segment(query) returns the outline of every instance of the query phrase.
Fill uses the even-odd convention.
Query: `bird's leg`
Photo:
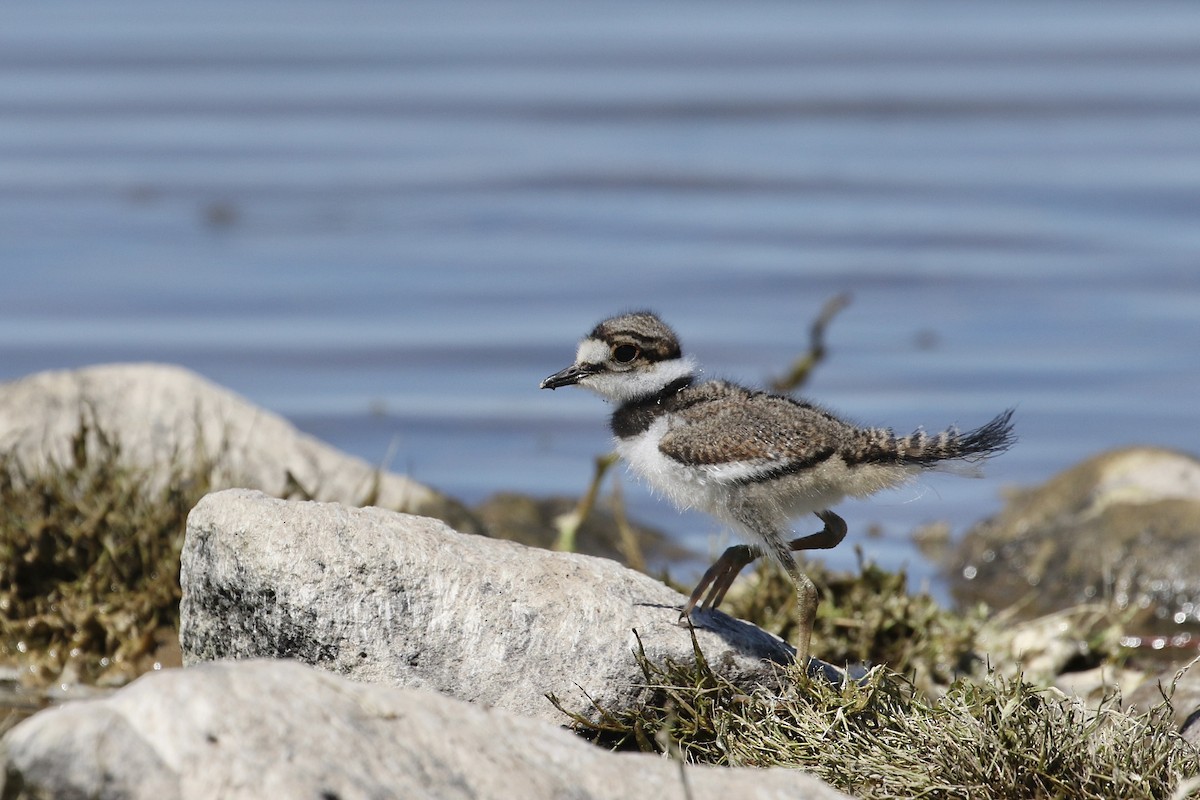
[[[810,656],[812,631],[815,625],[815,617],[819,599],[816,587],[808,576],[799,570],[793,559],[788,572],[794,583],[797,591],[797,609],[798,631],[796,642],[796,662],[807,669]]]
[[[833,548],[843,540],[847,532],[846,522],[833,511],[826,510],[815,513],[825,524],[821,531],[785,543],[774,531],[762,538],[772,546],[772,554],[790,577],[797,591],[797,610],[798,622],[797,661],[807,664],[819,597],[815,585],[800,569],[792,552],[801,550]],[[760,548],[747,545],[736,545],[727,549],[717,561],[705,573],[691,595],[680,617],[686,617],[698,604],[702,611],[718,607],[739,572],[764,553]]]
[[[739,572],[747,565],[762,555],[760,548],[747,545],[736,545],[728,548],[704,574],[692,593],[681,614],[681,618],[688,616],[698,604],[702,610],[714,609],[718,606]]]
[[[815,513],[825,524],[823,529],[819,532],[795,539],[789,544],[789,548],[793,551],[813,549],[830,549],[838,545],[843,539],[848,531],[845,521],[832,511],[824,510]]]
[[[792,552],[810,549],[831,549],[842,541],[848,530],[845,521],[832,511],[825,510],[815,513],[825,523],[823,529],[819,532],[798,538],[787,544],[787,550],[780,548],[774,554],[791,578],[797,590],[797,607],[798,629],[796,661],[806,666],[810,655],[811,639],[819,598],[817,590],[810,578],[799,569]]]

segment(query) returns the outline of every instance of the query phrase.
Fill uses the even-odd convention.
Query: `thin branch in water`
[[[842,292],[829,299],[822,308],[821,312],[810,328],[810,339],[809,350],[795,361],[786,375],[770,380],[770,386],[773,391],[784,393],[791,393],[796,391],[806,383],[814,367],[825,358],[826,352],[824,337],[825,330],[835,316],[851,302],[850,292]]]

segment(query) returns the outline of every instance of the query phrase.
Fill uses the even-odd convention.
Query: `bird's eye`
[[[628,363],[635,359],[640,353],[639,349],[634,345],[630,344],[624,344],[614,347],[612,354],[614,359],[620,363]]]

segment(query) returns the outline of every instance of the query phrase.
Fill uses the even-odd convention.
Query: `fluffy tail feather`
[[[1014,411],[1010,408],[982,426],[964,433],[953,428],[931,435],[919,430],[907,436],[897,438],[891,430],[873,429],[866,432],[869,440],[865,449],[869,455],[864,461],[905,464],[933,467],[940,462],[953,460],[977,462],[1005,451],[1015,442],[1011,419]]]

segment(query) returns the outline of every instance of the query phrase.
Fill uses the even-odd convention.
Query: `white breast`
[[[723,517],[725,490],[706,470],[690,467],[672,459],[662,453],[658,445],[670,424],[668,415],[658,418],[645,433],[629,438],[616,438],[616,450],[625,461],[630,470],[681,509],[696,508]]]

